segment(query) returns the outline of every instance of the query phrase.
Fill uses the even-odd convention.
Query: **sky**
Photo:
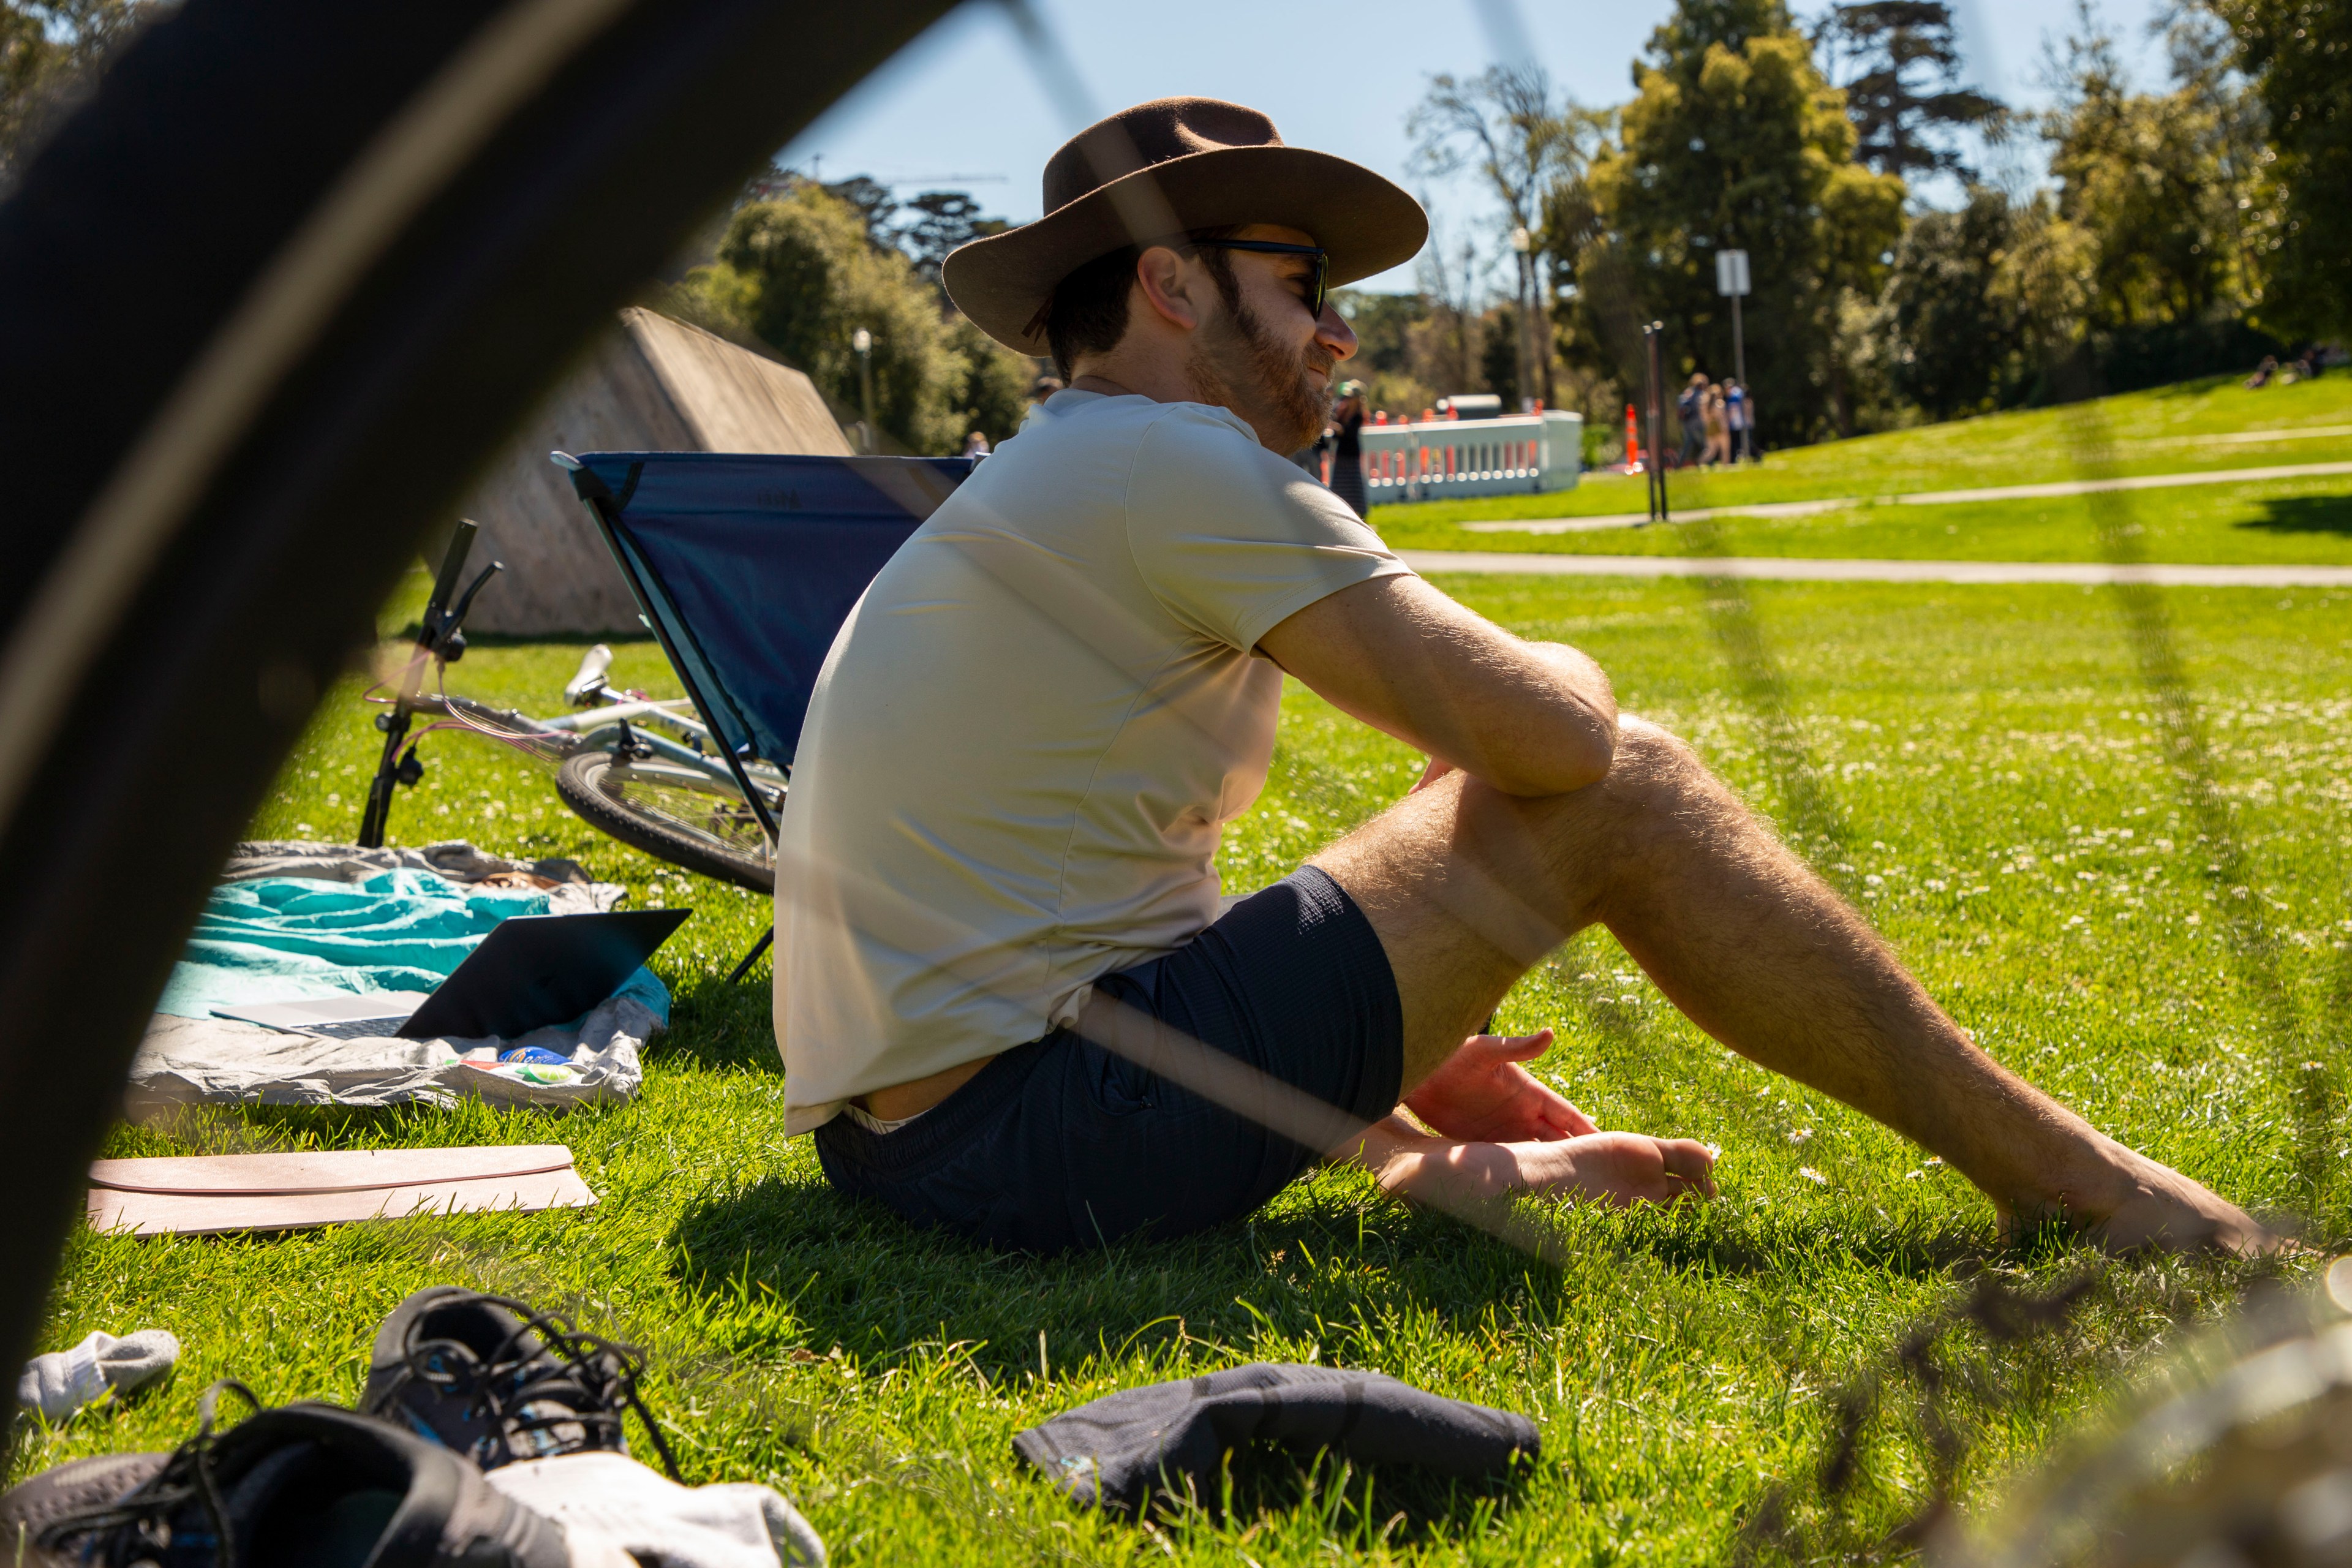
[[[1466,233],[1492,217],[1468,175],[1437,185],[1412,174],[1405,120],[1434,73],[1475,74],[1503,55],[1527,50],[1578,101],[1601,107],[1631,98],[1631,65],[1672,0],[1358,0],[1345,6],[1297,0],[1194,0],[1178,6],[1131,0],[1032,0],[1076,76],[1078,94],[1092,116],[1159,97],[1192,94],[1243,101],[1270,113],[1286,142],[1349,156],[1426,195],[1442,232]],[[1021,222],[1038,217],[1043,163],[1083,122],[1066,88],[1051,92],[1001,5],[968,0],[831,109],[779,154],[781,162],[829,181],[864,173],[896,185],[904,196],[932,189],[967,189],[990,213]],[[2046,36],[2063,35],[2073,13],[2065,0],[1954,0],[1969,83],[2021,107],[2044,100],[2037,81]],[[2158,0],[2093,0],[2095,12],[2119,41],[2138,81],[2153,87],[2161,76],[2161,51],[2145,40]],[[1410,268],[1398,268],[1362,286],[1403,290],[1414,286]],[[1795,0],[1801,18],[1822,6]]]

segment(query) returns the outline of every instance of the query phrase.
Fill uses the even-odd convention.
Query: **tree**
[[[1955,212],[1927,211],[1916,216],[1900,242],[1871,330],[1890,391],[1939,420],[1989,410],[2006,402],[2017,375],[2021,337],[2018,290],[2003,285],[2002,266],[2012,247],[2015,226],[2007,197],[1981,185],[1971,190],[1965,206]]]
[[[2258,294],[2260,281],[2249,274],[2252,250],[2241,214],[2252,206],[2261,132],[2242,88],[2234,88],[2189,31],[2174,29],[2176,90],[2161,94],[2134,93],[2117,59],[2113,39],[2098,27],[2085,0],[2078,0],[2077,29],[2051,64],[2060,100],[2042,120],[2062,216],[2095,240],[2093,326],[2123,329],[2240,315]]]
[[[935,285],[940,282],[941,265],[949,253],[971,240],[1006,231],[1009,222],[986,216],[976,199],[965,192],[931,191],[901,203],[888,186],[864,174],[821,186],[828,194],[857,210],[871,245],[905,253],[921,276]],[[756,182],[750,195],[755,199],[772,199],[802,183],[798,176],[786,174],[781,181]]]
[[[1407,331],[1408,351],[1416,378],[1442,389],[1440,395],[1475,390],[1478,379],[1479,299],[1484,296],[1482,279],[1485,269],[1475,246],[1465,239],[1457,247],[1449,244],[1441,226],[1433,222],[1430,237],[1415,264],[1420,291],[1428,307],[1426,317]]]
[[[2000,258],[1992,290],[1993,307],[2014,324],[2021,353],[2021,375],[2037,377],[2077,351],[2085,340],[2095,305],[2097,239],[2062,216],[2049,192],[2037,192],[2028,200],[2011,207],[2007,247]]]
[[[993,444],[1017,432],[1026,414],[1034,376],[1034,363],[997,344],[967,318],[957,313],[949,325],[949,347],[967,366],[962,385],[953,401],[966,430],[980,429]]]
[[[1582,181],[1600,122],[1591,114],[1555,98],[1548,77],[1538,66],[1496,66],[1465,81],[1445,74],[1433,77],[1428,95],[1407,120],[1418,163],[1426,173],[1444,178],[1474,166],[1504,210],[1504,239],[1513,249],[1517,279],[1515,323],[1530,321],[1537,315],[1545,197],[1553,187]],[[1530,345],[1528,333],[1515,325],[1514,388],[1534,385],[1549,405],[1555,396],[1549,345]]]
[[[1965,160],[1948,140],[1950,132],[1994,125],[2006,111],[1997,100],[1960,84],[1960,60],[1950,8],[1943,0],[1857,0],[1830,7],[1816,30],[1815,45],[1826,61],[1825,76],[1845,91],[1847,110],[1857,131],[1856,159],[1879,172],[1905,178],[1938,172],[1969,174]]]
[[[85,88],[112,52],[135,33],[155,8],[152,0],[0,0],[0,190],[11,185],[47,124]]]
[[[1412,413],[1433,405],[1439,393],[1417,374],[1414,344],[1415,331],[1429,320],[1433,310],[1427,298],[1419,293],[1388,294],[1345,289],[1333,290],[1333,301],[1359,337],[1359,352],[1340,369],[1339,375],[1366,382],[1369,406],[1375,410]]]
[[[2220,18],[2196,0],[2174,0],[2163,32],[2178,100],[2204,119],[2220,188],[2221,206],[2237,262],[2236,292],[2248,302],[2260,300],[2266,270],[2255,229],[2259,220],[2253,210],[2264,195],[2263,169],[2273,160],[2268,143],[2267,115],[2260,97],[2239,69],[2236,42]]]
[[[913,216],[898,226],[893,237],[898,247],[908,254],[919,274],[935,284],[940,281],[941,266],[949,253],[972,240],[1004,232],[1011,226],[1006,220],[985,216],[976,199],[962,192],[928,192],[912,198],[902,209]]]
[[[1527,339],[1514,306],[1505,303],[1489,310],[1484,321],[1479,363],[1483,390],[1499,395],[1504,410],[1516,410],[1522,395],[1519,374],[1527,355],[1522,352]]]
[[[821,188],[828,195],[856,209],[861,218],[868,241],[878,247],[892,247],[895,239],[893,220],[900,207],[891,188],[863,174],[842,181],[824,184]]]
[[[860,327],[870,332],[876,418],[884,430],[912,451],[940,453],[957,451],[971,428],[1000,440],[1016,429],[1029,377],[1025,362],[993,343],[965,320],[950,315],[940,294],[919,276],[907,256],[871,238],[868,213],[824,187],[803,182],[775,199],[747,204],[733,214],[712,265],[693,269],[670,295],[674,310],[719,331],[755,337],[806,373],[835,408],[858,409],[863,387],[852,335]]]
[[[2239,59],[2267,113],[2272,161],[2258,202],[2267,215],[2259,240],[2268,274],[2260,306],[2262,320],[2284,331],[2317,338],[2352,333],[2352,10],[2336,0],[2213,0],[2213,8],[2229,25],[2239,45]]]
[[[1780,0],[1680,0],[1634,71],[1638,96],[1621,110],[1618,141],[1594,159],[1591,175],[1594,238],[1573,264],[1580,333],[1595,342],[1630,343],[1631,322],[1607,323],[1601,312],[1631,306],[1638,320],[1663,319],[1667,328],[1665,374],[1675,380],[1700,367],[1723,374],[1731,369],[1730,311],[1716,293],[1715,253],[1732,247],[1748,251],[1755,293],[1746,305],[1748,363],[1766,433],[1780,440],[1811,438],[1830,424],[1851,430],[1853,403],[1831,345],[1848,299],[1874,299],[1901,228],[1904,183],[1853,162],[1855,134],[1840,93],[1822,79]]]

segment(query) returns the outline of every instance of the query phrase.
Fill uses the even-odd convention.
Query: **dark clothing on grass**
[[[1219,1505],[1219,1468],[1225,1454],[1258,1439],[1278,1441],[1307,1454],[1327,1449],[1357,1463],[1412,1463],[1444,1476],[1481,1477],[1504,1473],[1517,1458],[1539,1458],[1540,1435],[1524,1415],[1434,1395],[1382,1373],[1292,1364],[1255,1363],[1189,1379],[1116,1392],[1017,1434],[1013,1447],[1076,1501],[1130,1513],[1139,1511],[1163,1485],[1175,1492],[1187,1488],[1207,1507]]]

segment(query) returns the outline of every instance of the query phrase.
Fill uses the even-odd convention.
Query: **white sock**
[[[181,1349],[174,1336],[162,1330],[142,1330],[121,1338],[96,1331],[69,1350],[37,1356],[26,1366],[17,1384],[17,1401],[55,1424],[102,1396],[110,1388],[124,1395],[163,1375],[175,1363]]]

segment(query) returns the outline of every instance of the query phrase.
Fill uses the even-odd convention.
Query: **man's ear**
[[[1165,246],[1146,248],[1137,264],[1137,282],[1149,307],[1164,321],[1186,331],[1197,330],[1202,318],[1194,295],[1200,285],[1199,271],[1174,250]]]

